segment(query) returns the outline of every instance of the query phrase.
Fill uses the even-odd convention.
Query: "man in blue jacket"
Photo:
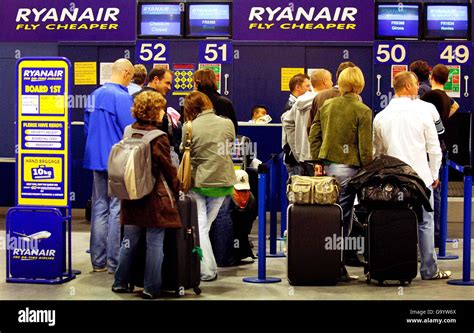
[[[122,139],[125,127],[134,122],[131,113],[133,101],[126,88],[133,77],[134,68],[128,59],[119,59],[112,66],[112,76],[110,82],[95,90],[89,97],[84,116],[84,125],[86,140],[84,159],[84,168],[92,170],[93,174],[90,251],[93,272],[102,272],[107,270],[111,274],[115,272],[118,262],[120,243],[120,203],[119,199],[108,196],[108,176],[107,172],[108,156],[113,145]]]

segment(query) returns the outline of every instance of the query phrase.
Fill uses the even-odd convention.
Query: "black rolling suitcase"
[[[288,267],[288,280],[291,285],[335,285],[341,276],[341,265],[342,247],[337,243],[341,240],[342,234],[342,208],[338,205],[290,205],[288,208],[288,235],[287,233],[288,245],[287,261]]]
[[[162,267],[162,290],[174,290],[177,296],[183,296],[185,290],[192,288],[196,294],[200,294],[200,260],[198,250],[200,245],[197,212],[197,206],[195,200],[189,196],[184,196],[183,200],[178,200],[178,208],[183,228],[177,229],[166,229],[163,248],[164,256]],[[131,284],[130,285],[131,291],[135,287],[143,287],[145,265],[146,263],[146,237],[144,231],[141,236],[132,268]]]
[[[198,221],[197,205],[195,199],[187,195],[177,202],[183,228],[177,229],[167,229],[165,234],[164,245],[164,259],[162,269],[162,290],[174,290],[177,296],[183,296],[185,290],[192,288],[197,295],[201,294],[200,283],[200,247]]]
[[[403,207],[395,207],[391,208],[381,208],[372,210],[368,217],[366,251],[365,255],[367,260],[365,271],[368,285],[372,279],[377,280],[380,286],[387,280],[398,280],[403,285],[406,281],[409,285],[417,274],[417,215],[412,209]]]

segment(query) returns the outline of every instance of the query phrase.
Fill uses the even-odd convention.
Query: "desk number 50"
[[[379,44],[377,49],[377,53],[376,58],[380,63],[385,63],[391,60],[395,63],[400,63],[404,61],[406,57],[406,50],[404,46],[400,44],[391,45],[389,44]]]

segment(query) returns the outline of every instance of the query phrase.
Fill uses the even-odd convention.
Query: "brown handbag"
[[[192,178],[191,169],[191,159],[190,152],[192,141],[192,126],[191,121],[185,122],[186,134],[185,139],[183,143],[184,151],[181,163],[180,163],[178,171],[178,179],[180,183],[180,188],[185,194],[189,191],[191,187]]]

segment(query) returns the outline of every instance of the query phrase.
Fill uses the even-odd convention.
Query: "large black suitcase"
[[[398,280],[402,285],[406,283],[410,284],[417,274],[417,214],[410,208],[395,207],[393,208],[380,208],[371,211],[368,218],[366,252],[367,263],[365,269],[368,285],[372,279],[377,280],[380,286],[387,280]]]
[[[336,284],[341,275],[341,271],[342,249],[339,243],[342,236],[342,208],[338,205],[289,205],[287,214],[288,222],[287,226],[288,230],[287,238],[288,240],[287,260],[288,270],[288,280],[291,285],[332,285]]]
[[[178,201],[178,208],[183,227],[179,229],[166,229],[163,248],[164,256],[162,267],[162,290],[173,290],[178,297],[184,295],[186,289],[193,288],[194,292],[199,295],[201,291],[199,287],[200,283],[200,260],[199,255],[200,247],[197,211],[197,207],[195,199],[187,195]],[[131,291],[135,287],[143,287],[145,265],[146,261],[146,241],[145,232],[143,232],[141,237],[132,268],[131,284],[130,285]]]
[[[201,294],[200,283],[200,246],[198,220],[197,205],[195,199],[187,195],[178,201],[178,208],[180,215],[183,228],[177,229],[167,229],[165,234],[164,245],[164,259],[162,269],[162,290],[174,290],[177,296],[183,296],[186,289],[192,288],[197,295]]]

